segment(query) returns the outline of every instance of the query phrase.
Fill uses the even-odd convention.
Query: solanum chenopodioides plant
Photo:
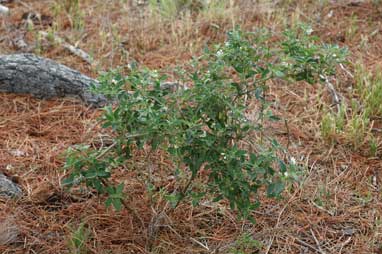
[[[228,33],[228,38],[225,43],[204,51],[203,55],[195,59],[187,69],[179,72],[179,78],[184,84],[188,84],[188,89],[163,89],[162,83],[168,78],[155,71],[133,69],[127,77],[111,71],[100,78],[101,84],[96,90],[104,94],[116,103],[105,108],[101,121],[104,128],[111,128],[115,134],[113,146],[96,150],[88,148],[70,149],[65,167],[73,169],[65,182],[68,186],[82,182],[102,193],[110,194],[106,204],[112,204],[117,208],[121,207],[123,186],[114,187],[106,180],[111,176],[113,169],[122,165],[127,165],[135,149],[141,149],[149,146],[153,150],[160,149],[172,160],[174,175],[181,176],[176,189],[168,196],[175,208],[185,197],[192,197],[196,204],[200,198],[210,198],[216,201],[223,199],[229,201],[230,207],[238,210],[241,215],[246,216],[258,205],[258,190],[265,187],[268,196],[275,197],[280,195],[288,178],[293,175],[289,164],[277,156],[280,147],[273,137],[264,137],[263,130],[268,121],[277,119],[269,109],[269,104],[266,99],[267,81],[279,78],[305,80],[309,82],[320,79],[321,74],[333,68],[341,55],[334,56],[331,48],[314,44],[304,37],[302,43],[298,37],[294,38],[292,33],[287,34],[283,43],[268,43],[267,31],[260,31],[253,33],[245,33],[238,29]],[[248,119],[247,103],[256,99],[260,106],[254,121]],[[209,173],[207,179],[199,176],[201,171]],[[333,61],[327,57],[321,57],[326,54],[332,54]]]

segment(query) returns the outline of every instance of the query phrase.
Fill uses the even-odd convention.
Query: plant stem
[[[185,197],[186,196],[186,192],[187,192],[192,182],[195,178],[196,174],[192,174],[192,175],[185,186],[184,187],[181,191],[180,193],[180,197],[177,202],[173,209],[174,211],[180,203]]]
[[[140,221],[142,228],[145,228],[145,224],[141,217],[135,209],[128,205],[128,204],[125,199],[121,199],[121,202],[125,209],[129,211],[134,217]],[[101,181],[104,186],[107,187],[111,186],[111,184],[105,179],[101,178]]]

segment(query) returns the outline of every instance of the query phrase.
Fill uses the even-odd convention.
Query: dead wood
[[[77,97],[81,99],[87,104],[94,106],[101,106],[107,101],[103,96],[91,93],[89,89],[92,85],[98,85],[98,81],[68,67],[49,59],[44,58],[31,54],[13,54],[11,55],[0,55],[0,91],[9,93],[30,94],[36,97],[47,99],[57,97]]]

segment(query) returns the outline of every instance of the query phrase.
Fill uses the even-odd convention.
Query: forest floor
[[[190,203],[183,203],[171,214],[165,214],[168,203],[164,200],[150,202],[144,182],[140,181],[136,171],[114,172],[113,180],[125,183],[129,204],[137,210],[144,222],[144,227],[126,210],[118,212],[104,206],[104,198],[91,194],[74,196],[61,189],[61,181],[68,173],[62,169],[65,159],[63,154],[68,147],[77,144],[95,144],[108,134],[96,122],[102,110],[89,108],[74,99],[39,100],[28,96],[0,93],[0,171],[10,176],[22,186],[26,196],[19,200],[0,200],[0,220],[15,223],[19,229],[18,239],[12,244],[0,247],[2,253],[147,253],[148,238],[153,237],[151,253],[375,253],[382,254],[382,117],[375,117],[365,126],[350,126],[349,132],[331,133],[332,143],[323,138],[321,126],[324,115],[332,108],[330,94],[321,84],[311,85],[299,82],[288,84],[270,83],[270,97],[278,106],[274,106],[274,113],[284,119],[273,126],[276,137],[289,151],[304,171],[303,179],[284,192],[281,200],[263,199],[260,207],[254,213],[256,224],[239,220],[224,202],[216,204],[206,202],[194,208]],[[360,63],[373,74],[382,63],[382,5],[380,1],[320,1],[296,0],[263,2],[243,0],[221,11],[177,17],[167,20],[150,16],[147,5],[113,0],[79,0],[79,6],[67,7],[77,1],[40,0],[16,1],[5,3],[12,10],[9,16],[0,17],[0,55],[28,51],[56,60],[95,78],[100,72],[127,65],[133,60],[141,65],[167,72],[177,65],[181,65],[200,53],[204,46],[224,41],[226,32],[237,24],[248,30],[263,26],[277,32],[295,22],[305,22],[311,24],[315,33],[322,41],[350,48],[349,64],[339,71],[335,81],[336,90],[349,104],[358,95],[353,93],[355,63]],[[91,64],[65,50],[61,45],[39,36],[39,31],[53,32],[65,40],[89,53],[95,61]],[[159,152],[148,157],[144,154],[137,154],[136,162],[139,167],[165,167],[170,165]],[[75,251],[70,243],[76,236],[84,245]],[[153,222],[161,224],[159,231],[150,233]],[[31,18],[34,13],[42,14],[41,19]]]

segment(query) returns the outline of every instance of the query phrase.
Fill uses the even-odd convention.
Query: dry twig
[[[91,56],[81,49],[70,44],[66,42],[60,37],[56,35],[52,34],[50,34],[44,31],[40,31],[39,34],[46,39],[51,38],[52,38],[54,42],[59,44],[64,48],[73,54],[79,57],[91,65],[94,63],[94,59]]]

